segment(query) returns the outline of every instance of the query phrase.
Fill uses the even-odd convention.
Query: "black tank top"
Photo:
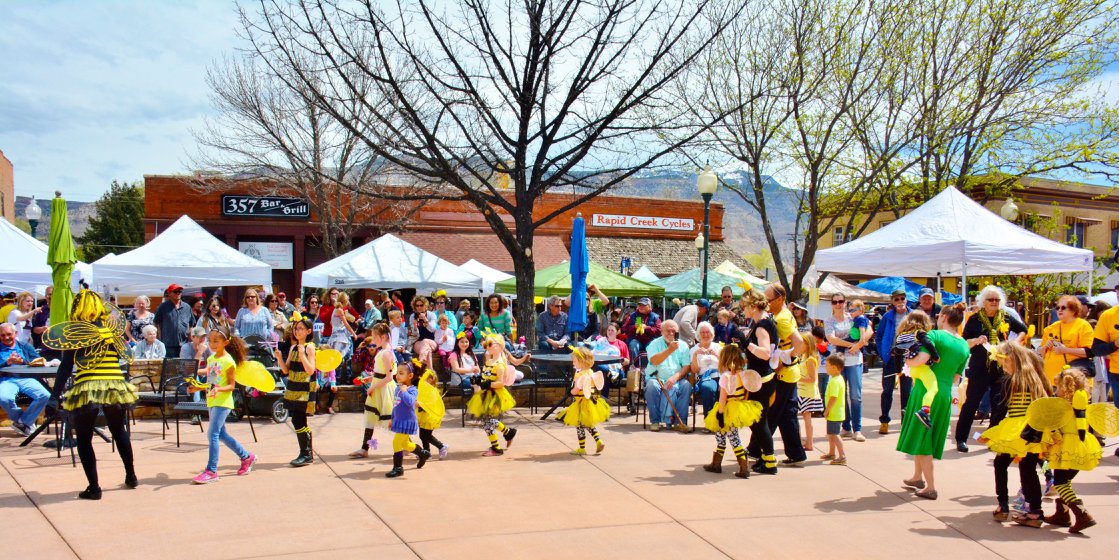
[[[778,339],[778,334],[776,325],[772,318],[767,316],[758,323],[757,328],[752,331],[748,339],[748,343],[758,344],[757,337],[758,330],[764,330],[769,333],[770,345],[775,344]],[[742,348],[745,352],[747,363],[747,369],[754,370],[763,378],[771,372],[769,364],[769,360],[757,357],[748,348]],[[747,327],[748,331],[753,327]]]

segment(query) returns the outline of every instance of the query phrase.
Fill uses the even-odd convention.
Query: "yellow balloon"
[[[255,361],[245,361],[235,369],[235,379],[238,384],[264,392],[270,392],[276,389],[275,377],[259,362]]]
[[[341,365],[343,359],[341,353],[336,350],[329,348],[325,348],[316,350],[316,369],[324,372],[333,370]]]

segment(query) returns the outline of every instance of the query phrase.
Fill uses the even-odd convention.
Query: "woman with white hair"
[[[968,383],[965,402],[961,408],[955,434],[957,451],[968,453],[967,442],[978,407],[985,394],[990,390],[991,417],[990,426],[997,425],[1006,415],[1006,405],[1004,398],[1005,374],[999,364],[988,353],[1001,342],[1009,340],[1019,340],[1027,331],[1026,325],[1005,312],[1006,296],[1002,289],[993,285],[987,285],[978,294],[979,309],[966,320],[962,334],[970,349],[970,357],[967,372]]]
[[[126,330],[126,335],[129,341],[134,343],[143,339],[143,332],[144,327],[154,324],[154,313],[149,311],[150,305],[150,299],[146,296],[141,295],[135,298],[133,304],[133,309],[128,315],[128,327]]]
[[[142,328],[142,338],[137,341],[133,349],[133,357],[136,359],[162,359],[166,357],[166,348],[163,342],[157,339],[157,328],[153,325],[148,325]]]
[[[714,406],[719,397],[719,375],[718,366],[720,353],[724,345],[714,341],[714,329],[710,322],[702,321],[697,326],[696,331],[697,343],[691,350],[691,373],[695,381],[704,412],[704,418]]]

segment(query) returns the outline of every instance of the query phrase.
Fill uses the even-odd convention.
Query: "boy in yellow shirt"
[[[822,460],[830,461],[830,465],[846,465],[846,458],[840,433],[845,416],[846,388],[842,374],[844,366],[844,356],[833,354],[826,359],[826,368],[829,378],[824,398],[825,404],[825,415],[829,448],[827,455],[820,456]]]

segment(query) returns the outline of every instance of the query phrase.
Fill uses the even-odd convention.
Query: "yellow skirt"
[[[980,436],[988,440],[986,444],[990,450],[996,453],[1008,454],[1014,457],[1023,457],[1029,453],[1044,454],[1049,447],[1054,443],[1052,432],[1044,432],[1041,443],[1028,443],[1020,437],[1027,424],[1026,416],[1014,418],[1005,418],[997,425],[984,431]]]
[[[506,411],[510,410],[515,407],[516,402],[514,398],[505,387],[496,389],[478,390],[467,403],[467,409],[470,413],[479,418],[492,417],[496,418]]]
[[[396,389],[396,382],[390,380],[386,385],[374,391],[372,395],[368,395],[364,403],[364,428],[371,429],[378,427],[388,427],[391,420],[391,416],[394,404],[394,397]]]
[[[762,415],[762,406],[760,402],[740,399],[729,399],[726,403],[726,411],[724,415],[724,426],[720,428],[716,416],[719,408],[714,406],[704,419],[704,425],[710,432],[725,432],[732,428],[745,428],[751,426],[759,421]]]
[[[430,430],[434,430],[439,428],[445,415],[445,407],[439,390],[425,381],[421,381],[419,385],[418,412],[418,424],[421,429]]]
[[[1048,448],[1047,457],[1051,469],[1070,469],[1082,471],[1092,470],[1098,465],[1102,457],[1102,448],[1097,438],[1090,433],[1086,435],[1085,441],[1081,441],[1076,433],[1062,433],[1059,440]]]
[[[138,400],[138,392],[135,386],[122,379],[111,379],[109,380],[90,380],[77,383],[70,388],[63,397],[61,404],[63,409],[70,411],[93,405],[100,406],[110,406],[117,405],[130,406]]]
[[[557,419],[561,421],[566,425],[574,427],[581,426],[587,428],[594,427],[608,419],[610,415],[610,407],[604,398],[600,397],[592,401],[581,396],[577,396],[572,404],[557,415]]]

